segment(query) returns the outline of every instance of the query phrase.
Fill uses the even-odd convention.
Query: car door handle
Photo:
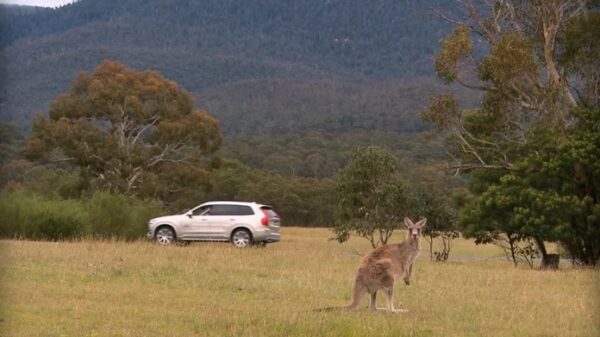
[[[235,221],[235,219],[228,219],[231,221]]]

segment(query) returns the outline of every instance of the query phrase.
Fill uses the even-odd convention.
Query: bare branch
[[[161,162],[170,161],[174,161],[171,159],[165,157],[173,153],[177,153],[187,146],[192,137],[189,136],[185,138],[178,141],[174,144],[166,144],[160,154],[153,157],[147,167],[152,167]]]
[[[142,173],[142,169],[141,167],[137,167],[134,169],[134,173],[128,178],[127,183],[126,193],[129,194],[132,189],[133,188],[135,183]]]
[[[456,18],[452,18],[448,16],[444,13],[437,9],[430,6],[429,10],[431,13],[433,15],[446,21],[455,25],[464,25],[463,21]]]
[[[466,13],[476,24],[480,28],[483,33],[483,35],[489,42],[493,44],[497,39],[497,32],[494,32],[489,29],[488,25],[486,25],[473,4],[471,0],[463,0],[462,3],[466,11]]]
[[[132,145],[136,144],[136,143],[142,134],[149,129],[157,124],[160,119],[160,117],[158,116],[153,116],[150,121],[150,123],[146,125],[138,131],[131,143]]]
[[[455,81],[460,84],[460,85],[469,89],[477,90],[482,91],[497,91],[497,89],[493,87],[489,86],[479,85],[470,84],[466,82],[458,77],[456,77]]]

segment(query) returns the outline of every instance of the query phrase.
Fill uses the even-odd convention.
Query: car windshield
[[[180,214],[182,215],[186,215],[193,212],[193,211],[198,208],[196,207],[193,208],[185,209],[183,211],[182,210]]]

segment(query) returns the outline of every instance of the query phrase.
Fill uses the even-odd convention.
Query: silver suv
[[[243,202],[208,202],[198,206],[183,214],[154,218],[149,221],[147,237],[162,245],[168,245],[178,241],[182,242],[199,241],[229,241],[238,247],[245,247],[251,244],[263,245],[280,240],[280,218],[270,206],[255,203]]]

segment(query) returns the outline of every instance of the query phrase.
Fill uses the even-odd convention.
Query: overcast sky
[[[29,5],[33,6],[54,7],[60,6],[62,5],[73,2],[75,0],[0,0],[0,3],[5,4],[10,4]]]

